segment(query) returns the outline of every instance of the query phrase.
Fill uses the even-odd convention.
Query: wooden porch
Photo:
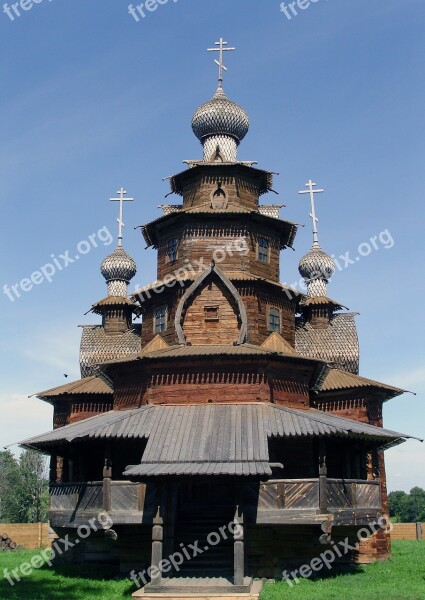
[[[322,476],[318,478],[300,479],[274,479],[263,483],[248,481],[243,484],[243,508],[246,522],[260,524],[319,524],[329,517],[336,524],[357,525],[381,512],[380,480],[334,479]],[[50,504],[49,513],[51,525],[55,527],[68,527],[75,528],[104,511],[108,512],[115,525],[142,524],[152,524],[157,504],[157,484],[104,480],[104,481],[81,483],[62,483],[50,485]]]

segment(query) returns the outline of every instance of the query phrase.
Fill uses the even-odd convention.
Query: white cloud
[[[62,333],[58,334],[61,328],[48,332],[42,331],[32,339],[32,346],[24,348],[23,353],[24,357],[32,361],[44,364],[59,370],[60,374],[65,373],[71,378],[80,379],[80,374],[78,360],[78,346],[81,330],[73,331],[67,335]]]
[[[407,370],[401,372],[388,374],[386,378],[386,382],[390,384],[394,385],[398,387],[402,387],[410,391],[417,392],[425,389],[425,366],[422,366],[415,369]]]
[[[425,445],[415,440],[411,440],[386,452],[386,467],[388,491],[402,490],[407,492],[414,487],[418,486],[425,489]]]
[[[0,425],[0,442],[1,448],[10,444],[14,444],[25,439],[52,429],[52,407],[48,404],[39,400],[35,397],[29,398],[25,394],[15,393],[8,394],[2,393],[0,396],[0,410],[1,414]],[[19,452],[18,446],[14,446],[10,449],[14,452]]]

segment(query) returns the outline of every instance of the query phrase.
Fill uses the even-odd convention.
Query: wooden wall
[[[57,537],[55,533],[50,528],[47,523],[25,524],[8,524],[0,523],[0,533],[5,533],[15,542],[26,549],[30,550],[40,548],[50,547],[52,543]]]
[[[232,344],[238,341],[239,332],[240,326],[237,314],[238,308],[234,298],[228,290],[214,282],[210,281],[195,297],[190,299],[190,304],[184,317],[183,330],[187,342],[192,345],[209,344]],[[205,307],[218,307],[218,320],[206,320]]]
[[[418,524],[420,527],[419,533],[418,528],[416,523],[395,523],[391,532],[391,540],[418,540],[418,533],[420,534],[422,540],[425,540],[425,523]]]

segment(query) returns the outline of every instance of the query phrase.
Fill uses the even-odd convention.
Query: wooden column
[[[234,544],[234,586],[241,586],[244,584],[245,568],[245,552],[244,529],[244,523],[243,512],[241,504],[242,500],[241,494],[238,499],[239,504],[236,506],[234,522],[235,523]]]
[[[379,456],[379,454],[377,449],[373,449],[371,453],[372,461],[372,471],[373,479],[379,479],[380,477]]]
[[[326,450],[326,445],[324,440],[320,440],[319,445],[319,508],[321,513],[327,513],[328,509],[328,490],[327,473]]]
[[[156,586],[160,586],[162,582],[162,573],[160,567],[163,556],[164,524],[162,513],[163,513],[163,492],[162,485],[158,483],[157,494],[157,506],[156,513],[153,519],[152,536],[152,551],[151,562],[152,570],[151,585]]]
[[[105,453],[103,473],[103,508],[105,512],[109,513],[112,509],[112,497],[111,485],[112,469],[111,450],[109,442],[105,448]]]

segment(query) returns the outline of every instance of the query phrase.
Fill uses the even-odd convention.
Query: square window
[[[167,327],[167,322],[168,310],[166,306],[160,306],[155,312],[154,327],[155,333],[160,333],[166,331]]]
[[[280,314],[280,310],[276,308],[270,308],[269,315],[269,325],[268,330],[274,332],[280,332],[280,320],[281,322]]]
[[[217,306],[206,306],[204,310],[205,310],[205,320],[208,321],[219,321],[219,307]]]
[[[167,256],[168,262],[174,262],[177,260],[178,254],[178,240],[175,238],[168,240],[167,247]]]
[[[270,247],[269,241],[265,238],[259,238],[258,240],[257,249],[257,253],[258,259],[260,262],[269,263]]]

